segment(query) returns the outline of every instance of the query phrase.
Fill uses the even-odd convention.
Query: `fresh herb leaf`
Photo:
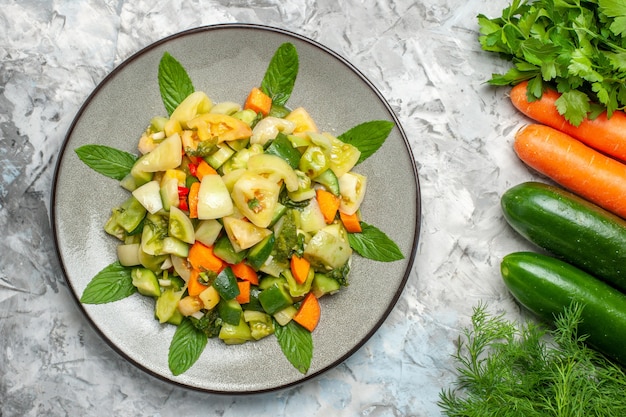
[[[559,111],[572,125],[577,125],[585,118],[597,114],[597,108],[588,103],[600,104],[610,117],[615,110],[626,108],[626,89],[624,85],[626,74],[624,67],[626,52],[626,3],[616,0],[592,0],[586,1],[556,0],[538,0],[530,2],[515,0],[502,11],[501,17],[489,18],[481,14],[478,18],[480,32],[479,41],[483,50],[495,53],[513,63],[513,68],[503,74],[493,74],[488,83],[495,85],[514,85],[524,80],[534,80],[534,96],[539,98],[546,88],[551,87],[564,94],[575,92],[585,97],[576,96],[564,99],[559,106]]]
[[[81,161],[95,171],[112,179],[121,180],[130,173],[131,169],[137,158],[136,156],[124,151],[119,150],[105,145],[99,145],[92,144],[88,145],[84,145],[74,150]]]
[[[344,142],[352,145],[359,149],[361,153],[357,164],[362,162],[377,151],[383,144],[395,125],[392,121],[374,120],[357,125],[339,136],[338,139]]]
[[[626,397],[623,393],[626,386],[626,375],[621,367],[611,362],[584,344],[586,336],[576,333],[581,319],[582,306],[573,303],[556,319],[556,329],[547,330],[544,326],[530,322],[522,324],[506,320],[503,315],[494,316],[487,313],[485,304],[474,307],[471,328],[467,328],[459,339],[454,357],[458,365],[458,379],[452,388],[441,391],[439,405],[446,416],[531,416],[622,416],[626,411]]]
[[[168,364],[171,371],[174,375],[180,375],[189,369],[199,358],[208,342],[208,337],[203,331],[196,328],[187,317],[178,325],[170,345],[168,356]]]
[[[195,91],[193,84],[184,67],[171,55],[165,51],[160,61],[158,69],[158,82],[162,101],[169,116],[184,99]]]
[[[310,332],[292,320],[287,325],[282,326],[275,322],[275,333],[282,351],[290,363],[299,371],[303,374],[306,374],[310,366],[313,353],[313,345],[312,336]]]
[[[272,105],[284,106],[288,100],[292,92],[299,69],[299,60],[297,51],[294,45],[290,43],[283,43],[277,50],[273,56],[269,64],[261,84],[261,90],[270,97],[272,98]]]
[[[85,304],[102,304],[117,301],[125,298],[133,294],[137,291],[136,287],[132,284],[131,269],[122,265],[117,261],[102,269],[88,284],[79,300]]]
[[[359,255],[372,260],[384,262],[390,262],[403,259],[404,256],[396,243],[391,240],[386,234],[374,226],[361,222],[362,231],[358,233],[348,233],[348,238],[351,246]]]

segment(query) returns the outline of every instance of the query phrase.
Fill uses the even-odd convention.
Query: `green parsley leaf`
[[[158,69],[158,82],[162,101],[169,116],[184,99],[195,91],[193,84],[184,67],[171,55],[165,51],[160,61]]]
[[[626,37],[626,3],[620,0],[599,0],[598,3],[600,11],[608,17],[614,18],[614,20],[609,27],[613,34]]]
[[[84,145],[74,150],[81,161],[95,171],[112,179],[121,180],[130,173],[132,167],[137,159],[135,155],[108,146],[91,144],[92,145]]]
[[[117,261],[102,269],[88,284],[79,300],[85,304],[102,304],[117,301],[125,298],[133,294],[137,291],[136,287],[132,284],[131,269],[122,265]]]
[[[283,43],[276,51],[269,64],[261,84],[261,90],[270,97],[272,98],[272,105],[284,106],[288,100],[292,92],[299,69],[299,59],[297,51],[294,45],[290,43]]]
[[[352,145],[359,149],[361,153],[357,164],[362,162],[377,151],[383,144],[395,125],[392,121],[375,120],[362,123],[350,129],[338,137],[339,140]]]
[[[206,334],[194,326],[190,319],[186,318],[178,325],[170,345],[168,355],[168,364],[171,371],[174,375],[180,375],[189,369],[199,358],[208,342],[208,338]]]
[[[282,351],[290,363],[299,371],[304,375],[308,371],[312,359],[313,351],[313,345],[312,336],[310,332],[292,320],[287,325],[282,326],[276,322],[274,323],[275,333]]]
[[[382,262],[391,262],[405,258],[396,243],[391,240],[386,234],[374,226],[361,222],[362,231],[358,233],[348,233],[348,237],[351,247],[360,255],[366,258]]]

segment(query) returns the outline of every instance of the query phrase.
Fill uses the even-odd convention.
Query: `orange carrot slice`
[[[313,292],[307,294],[303,300],[297,312],[293,318],[294,321],[311,332],[315,329],[320,319],[321,311],[319,303]]]
[[[262,113],[265,117],[269,114],[272,104],[272,99],[258,88],[254,87],[249,94],[246,100],[244,105],[244,109],[249,109],[254,111],[257,113]]]
[[[310,270],[310,262],[306,258],[300,257],[293,255],[290,261],[290,268],[293,276],[297,283],[302,284],[306,281]]]
[[[333,222],[335,218],[340,205],[340,199],[336,196],[330,192],[320,188],[316,190],[316,198],[326,223],[329,224]]]

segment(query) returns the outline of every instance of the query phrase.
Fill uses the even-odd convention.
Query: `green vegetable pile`
[[[513,85],[529,79],[529,90],[534,98],[540,98],[545,87],[549,83],[563,93],[557,104],[559,112],[571,123],[576,125],[587,116],[592,118],[604,110],[610,115],[616,110],[626,107],[626,3],[618,0],[546,0],[528,1],[516,0],[504,9],[500,18],[490,18],[479,14],[480,44],[484,50],[497,53],[506,59],[511,60],[514,65],[506,74],[494,74],[489,82],[494,85]]]

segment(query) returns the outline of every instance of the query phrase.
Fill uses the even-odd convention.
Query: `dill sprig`
[[[492,416],[523,417],[544,416],[575,417],[609,417],[626,416],[626,374],[621,366],[612,362],[585,344],[586,335],[579,335],[577,330],[583,306],[573,303],[557,317],[555,328],[549,329],[541,324],[530,321],[522,324],[506,320],[503,315],[488,314],[485,304],[474,307],[470,328],[465,329],[458,340],[458,346],[454,358],[457,363],[458,379],[453,387],[440,392],[439,404],[444,414],[451,417]]]

